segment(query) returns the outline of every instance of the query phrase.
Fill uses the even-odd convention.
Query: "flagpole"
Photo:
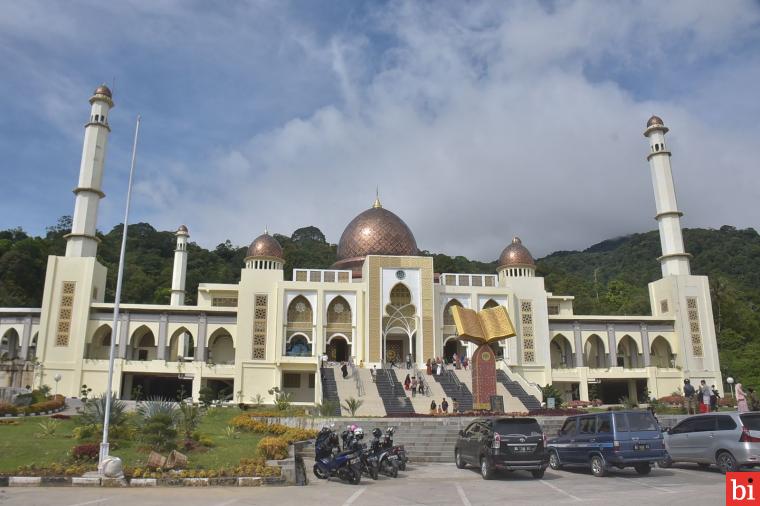
[[[126,201],[125,215],[123,225],[123,232],[120,253],[115,296],[111,338],[110,342],[109,363],[106,394],[106,403],[103,428],[103,438],[100,446],[99,461],[99,473],[103,473],[103,462],[109,453],[109,429],[112,399],[112,382],[114,370],[115,350],[115,345],[117,333],[117,324],[119,316],[120,299],[121,295],[127,233],[131,195],[136,156],[136,152],[140,122],[140,115],[138,115],[136,121],[130,168]]]

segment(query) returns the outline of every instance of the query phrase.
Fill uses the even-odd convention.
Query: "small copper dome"
[[[535,262],[529,250],[525,247],[519,237],[514,237],[511,244],[508,245],[502,252],[499,258],[498,267],[499,269],[509,267],[535,267]]]
[[[338,269],[353,269],[356,276],[359,272],[366,256],[371,255],[418,256],[418,249],[414,235],[405,222],[394,213],[383,208],[377,199],[373,207],[359,214],[346,227],[340,239],[337,250],[337,261],[332,267]]]
[[[189,232],[187,227],[183,224],[184,225],[180,225],[176,233],[176,235],[180,235],[181,234],[185,235],[189,235]]]
[[[647,122],[647,128],[654,126],[663,126],[664,124],[663,120],[658,116],[654,115],[652,116],[651,116]]]
[[[248,249],[246,258],[258,258],[262,257],[266,258],[284,260],[282,247],[277,240],[267,233],[264,233],[255,239],[251,244]]]
[[[110,89],[104,84],[103,84],[98,87],[94,90],[94,95],[104,95],[110,98],[112,98],[112,93]]]

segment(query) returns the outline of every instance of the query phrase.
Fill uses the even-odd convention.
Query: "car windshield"
[[[494,424],[494,431],[503,435],[513,434],[528,435],[541,435],[541,428],[537,421],[533,420],[521,420],[517,419],[513,420],[506,419],[508,420],[497,420]]]
[[[748,429],[752,431],[760,431],[760,414],[743,414],[739,416],[743,425]]]
[[[650,412],[633,412],[631,413],[625,413],[628,420],[629,430],[633,432],[644,431],[660,431],[657,422]]]

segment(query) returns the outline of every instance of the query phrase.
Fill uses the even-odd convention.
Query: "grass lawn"
[[[7,474],[15,470],[20,466],[34,464],[43,466],[54,463],[64,463],[69,460],[68,453],[74,445],[82,444],[71,436],[72,430],[76,425],[75,420],[62,420],[54,436],[43,438],[35,437],[41,430],[39,425],[43,418],[18,418],[19,425],[0,425],[0,473]],[[237,466],[241,458],[254,458],[257,445],[263,435],[241,432],[236,439],[227,438],[224,431],[230,419],[242,412],[236,408],[211,408],[203,419],[199,428],[200,432],[212,439],[215,445],[207,451],[193,451],[188,453],[188,468],[217,469],[221,467],[232,467]],[[120,457],[127,467],[144,467],[148,453],[142,450],[138,441],[119,441],[115,449],[112,442],[111,454]]]

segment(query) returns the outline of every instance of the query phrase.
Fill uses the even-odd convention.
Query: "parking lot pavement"
[[[88,488],[0,488],[0,506],[28,506],[41,505],[64,506],[148,506],[170,504],[181,506],[203,506],[268,505],[281,506],[317,504],[326,506],[431,505],[480,506],[496,504],[533,505],[590,503],[611,503],[616,506],[641,505],[695,506],[724,504],[724,476],[718,472],[700,470],[695,467],[683,466],[666,469],[654,468],[649,476],[639,476],[632,470],[617,471],[604,478],[595,478],[586,470],[547,471],[543,480],[536,480],[524,472],[505,473],[490,481],[483,481],[475,469],[459,470],[452,464],[430,464],[410,467],[396,479],[382,477],[378,480],[363,479],[360,485],[352,486],[333,479],[326,481],[315,480],[310,472],[310,485],[303,487],[238,488],[234,487],[203,488],[112,489]]]

